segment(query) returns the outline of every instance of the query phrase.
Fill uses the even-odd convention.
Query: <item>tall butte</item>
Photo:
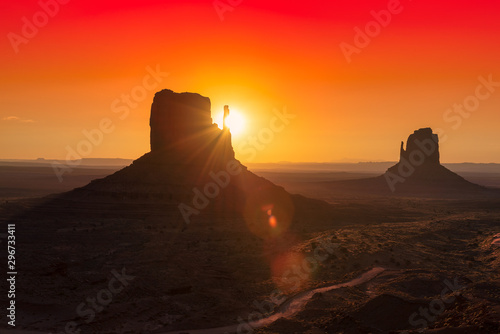
[[[156,93],[152,104],[150,122],[151,131],[150,136],[151,151],[145,154],[130,165],[119,171],[102,179],[95,180],[85,187],[77,189],[76,193],[82,195],[112,197],[118,199],[128,199],[154,201],[186,202],[193,193],[193,188],[199,188],[203,193],[203,186],[214,181],[210,174],[226,170],[230,161],[243,171],[247,169],[234,159],[234,151],[231,144],[231,136],[228,129],[220,130],[217,125],[212,123],[210,99],[195,93],[177,93],[166,89]]]
[[[421,128],[416,130],[408,137],[405,150],[402,141],[401,143],[399,163],[389,168],[384,175],[387,185],[392,192],[414,193],[437,192],[443,192],[459,190],[470,191],[477,191],[484,190],[483,188],[466,180],[460,176],[441,165],[440,161],[439,142],[438,135],[433,133],[432,128]]]
[[[168,214],[172,220],[188,223],[203,217],[238,216],[244,218],[249,229],[256,234],[263,237],[282,232],[288,228],[294,219],[301,217],[311,217],[309,210],[320,213],[330,210],[328,205],[322,201],[306,199],[300,196],[288,194],[284,189],[261,177],[256,176],[236,159],[232,145],[230,129],[225,126],[222,130],[212,123],[210,99],[195,93],[176,93],[170,90],[163,90],[156,93],[151,107],[150,128],[151,150],[128,166],[117,172],[102,179],[95,180],[86,186],[65,194],[63,198],[75,201],[90,201],[108,213],[111,207],[110,202],[115,203],[117,208],[126,211],[136,205],[144,211],[158,210],[161,206],[163,212]],[[270,226],[269,222],[271,217],[281,223],[276,227]],[[226,105],[224,112],[227,117],[230,111]],[[295,210],[307,206],[308,210]]]

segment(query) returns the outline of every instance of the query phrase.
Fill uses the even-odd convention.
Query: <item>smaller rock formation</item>
[[[419,161],[419,159],[424,159],[423,163],[440,164],[439,153],[439,144],[438,135],[433,133],[431,128],[422,128],[416,131],[407,138],[406,151],[403,147],[403,142],[401,142],[400,157],[400,164],[403,160],[410,161]],[[416,163],[420,165],[420,162]]]
[[[450,192],[458,190],[468,191],[471,190],[481,190],[480,186],[470,183],[455,173],[440,164],[439,142],[437,134],[434,134],[431,128],[421,128],[413,132],[407,139],[406,150],[404,148],[404,143],[401,141],[400,156],[399,162],[395,165],[389,168],[383,176],[389,189],[394,193],[408,193],[406,194],[425,193]]]
[[[440,164],[440,157],[438,136],[432,132],[432,128],[422,128],[415,131],[408,137],[405,150],[403,141],[401,142],[399,162],[387,170],[382,176],[355,180],[336,181],[330,183],[332,191],[339,191],[343,194],[350,193],[369,195],[391,195],[417,197],[450,198],[490,195],[486,188],[470,182]]]

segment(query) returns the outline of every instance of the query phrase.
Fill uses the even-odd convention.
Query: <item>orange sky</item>
[[[98,128],[102,119],[110,119],[113,128],[84,157],[110,157],[137,158],[149,150],[149,112],[154,92],[162,88],[196,92],[211,98],[213,114],[220,111],[225,104],[245,115],[247,122],[245,132],[233,137],[237,156],[244,162],[398,160],[399,143],[417,128],[429,126],[447,136],[441,145],[442,162],[500,162],[500,85],[479,88],[481,100],[474,97],[481,77],[500,83],[500,4],[496,1],[437,1],[417,0],[356,2],[352,1],[310,1],[304,2],[249,0],[216,0],[227,7],[221,20],[212,0],[194,1],[70,1],[55,8],[55,0],[2,2],[0,25],[2,37],[0,58],[0,158],[65,158],[69,147],[74,149],[86,138],[82,131]],[[251,155],[248,150],[250,140],[268,129],[276,111],[285,109],[296,117]],[[112,104],[123,95],[141,91],[148,67],[169,74],[148,81],[147,95],[132,103],[125,118]],[[364,31],[368,23],[372,37],[346,59],[340,44],[355,46],[355,27]],[[373,13],[393,11],[389,24],[373,24]],[[465,102],[480,102],[461,114],[446,109]],[[54,12],[52,16],[41,14],[41,2]],[[38,22],[35,33],[22,26]]]

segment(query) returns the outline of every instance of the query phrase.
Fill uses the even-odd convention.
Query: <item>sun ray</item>
[[[226,119],[226,124],[230,131],[233,136],[238,136],[244,133],[246,120],[243,114],[237,110],[230,108],[230,112]],[[221,112],[216,114],[213,118],[214,121],[220,129],[223,129],[224,118],[224,114],[225,113]]]

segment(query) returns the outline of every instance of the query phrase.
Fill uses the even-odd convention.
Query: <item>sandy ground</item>
[[[335,208],[332,214],[296,218],[288,231],[278,238],[264,240],[252,234],[241,218],[220,216],[213,212],[203,213],[186,229],[171,219],[171,207],[154,203],[116,202],[114,216],[89,203],[88,214],[76,214],[64,203],[59,203],[57,216],[44,220],[35,209],[40,202],[33,200],[11,201],[0,206],[0,223],[3,230],[11,217],[16,217],[18,252],[17,332],[25,331],[62,333],[69,323],[75,323],[82,333],[157,333],[228,326],[238,324],[248,331],[249,316],[266,317],[278,310],[281,304],[308,290],[347,282],[375,267],[387,269],[372,280],[363,284],[314,294],[300,311],[262,328],[250,329],[257,333],[417,333],[422,327],[426,333],[498,333],[500,320],[500,286],[499,267],[500,199],[465,200],[431,200],[408,198],[345,198],[311,193],[328,201]],[[116,273],[124,273],[132,278],[90,317],[91,305],[87,298],[104,298]],[[2,321],[0,328],[2,332],[10,328]],[[1,294],[0,303],[6,304],[6,296]],[[6,282],[2,279],[0,287],[5,292]],[[4,251],[0,256],[2,263],[6,260]],[[304,185],[302,193],[307,193],[308,187]]]

